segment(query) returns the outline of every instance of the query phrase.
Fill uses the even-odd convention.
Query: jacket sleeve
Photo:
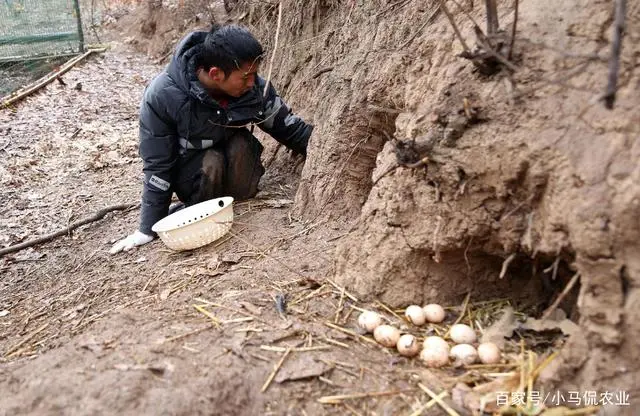
[[[148,235],[154,235],[151,229],[154,224],[167,215],[172,193],[172,171],[177,159],[177,129],[174,121],[169,115],[165,104],[159,102],[156,95],[147,91],[141,105],[139,133],[140,137],[140,145],[139,152],[143,162],[144,181],[142,197],[140,223],[139,231]]]
[[[304,122],[301,118],[294,114],[277,93],[271,84],[264,101],[263,120],[258,125],[261,129],[291,150],[306,156],[307,152],[307,145],[313,129],[313,125]]]

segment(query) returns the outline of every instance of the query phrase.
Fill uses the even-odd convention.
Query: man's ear
[[[208,74],[210,78],[217,82],[223,81],[225,79],[225,75],[223,71],[220,68],[212,66],[209,70]]]

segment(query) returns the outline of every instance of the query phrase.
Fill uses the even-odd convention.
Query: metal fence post
[[[80,53],[84,52],[84,40],[82,23],[79,2],[79,0],[73,0],[73,4],[76,16],[77,23],[78,29],[79,47],[79,51]]]

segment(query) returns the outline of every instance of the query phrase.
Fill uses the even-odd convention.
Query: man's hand
[[[154,238],[153,236],[147,235],[137,230],[134,233],[121,240],[114,244],[110,251],[111,254],[115,254],[124,251],[129,251],[135,247],[143,245],[151,242]]]

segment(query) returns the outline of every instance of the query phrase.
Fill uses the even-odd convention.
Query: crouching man
[[[210,32],[193,32],[180,42],[169,66],[152,81],[145,91],[140,110],[140,155],[143,160],[144,181],[139,229],[115,244],[110,250],[112,254],[148,243],[156,237],[150,227],[169,213],[171,199],[174,192],[184,207],[221,196],[231,196],[238,200],[244,200],[256,196],[259,181],[264,172],[260,159],[263,147],[247,128],[252,122],[294,152],[306,156],[307,146],[313,127],[292,113],[270,84],[264,96],[266,82],[257,75],[264,49],[248,30],[237,25],[221,26],[214,25]]]

